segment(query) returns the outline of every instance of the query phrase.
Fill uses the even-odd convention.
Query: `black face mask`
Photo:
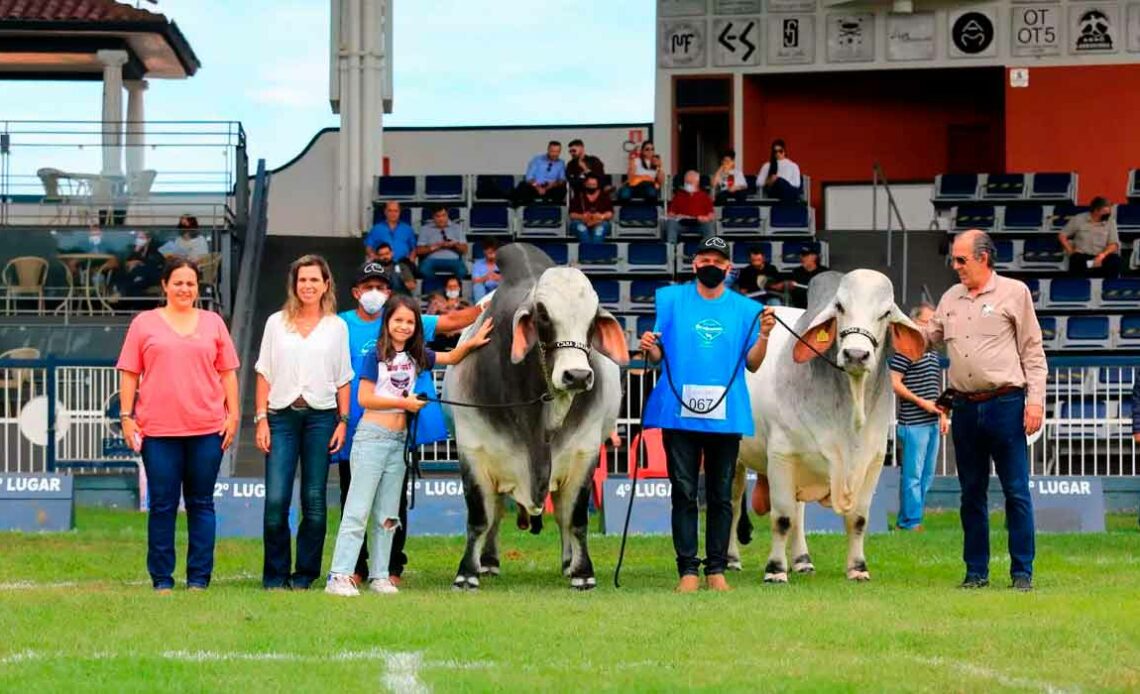
[[[724,282],[726,273],[723,269],[714,265],[706,265],[696,269],[696,275],[699,282],[707,288],[714,289]]]

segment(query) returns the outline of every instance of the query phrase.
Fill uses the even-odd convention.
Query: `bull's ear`
[[[803,363],[827,352],[835,341],[837,332],[834,308],[829,307],[821,312],[816,318],[812,325],[803,335],[803,341],[796,340],[793,349],[793,358],[796,363]],[[810,346],[804,345],[805,340]]]
[[[593,324],[593,334],[591,342],[592,347],[606,356],[619,365],[627,365],[629,351],[624,331],[615,317],[607,311],[599,308]]]
[[[926,342],[922,334],[917,327],[901,310],[898,306],[894,304],[891,316],[891,329],[892,343],[895,351],[901,354],[911,361],[919,359],[926,350]]]
[[[537,341],[537,336],[531,311],[528,306],[520,306],[516,311],[513,318],[511,353],[511,362],[517,364],[524,360]]]

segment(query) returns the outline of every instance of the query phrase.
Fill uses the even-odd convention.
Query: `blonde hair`
[[[328,263],[322,256],[314,254],[307,254],[298,258],[290,265],[287,283],[286,300],[282,310],[284,315],[286,326],[293,326],[301,310],[302,303],[297,294],[296,287],[300,269],[304,267],[318,267],[324,280],[328,283],[328,287],[320,300],[322,315],[336,315],[335,284]]]

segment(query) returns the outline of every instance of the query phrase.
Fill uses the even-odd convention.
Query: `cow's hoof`
[[[737,559],[729,559],[726,565],[726,569],[733,571],[742,571],[743,569],[741,560]]]
[[[810,556],[805,554],[795,558],[793,561],[793,569],[795,573],[802,574],[814,574],[815,568],[811,561]]]
[[[465,576],[459,575],[454,580],[452,588],[457,591],[477,591],[480,586],[479,578],[476,576]]]
[[[775,572],[773,573],[766,573],[764,576],[764,582],[771,584],[788,584],[788,574],[785,572]]]
[[[595,577],[592,576],[588,577],[576,577],[571,579],[570,585],[572,589],[579,591],[586,591],[593,590],[597,585]]]
[[[496,577],[501,574],[501,570],[499,566],[482,566],[479,570],[479,576],[492,576]]]
[[[871,580],[871,576],[869,572],[865,570],[855,569],[851,569],[847,571],[847,579],[858,582],[868,582]]]

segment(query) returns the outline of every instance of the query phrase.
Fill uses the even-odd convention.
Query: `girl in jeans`
[[[418,413],[426,403],[411,392],[419,372],[432,369],[436,364],[448,365],[459,363],[473,350],[487,343],[492,321],[485,320],[474,336],[451,351],[437,354],[424,346],[422,319],[416,299],[393,294],[383,308],[384,324],[376,346],[363,359],[358,399],[365,412],[356,430],[350,455],[351,481],[342,516],[326,592],[341,596],[360,595],[351,578],[364,536],[366,524],[371,520],[369,536],[369,566],[370,590],[379,593],[397,593],[398,589],[389,579],[388,567],[393,535],[399,524],[398,515],[405,474],[404,457],[407,413]]]

